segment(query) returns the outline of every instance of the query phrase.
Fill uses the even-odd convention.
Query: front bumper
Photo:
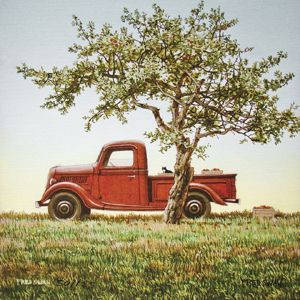
[[[35,207],[38,208],[46,206],[48,206],[49,202],[50,201],[43,202],[43,203],[40,201],[35,201]]]

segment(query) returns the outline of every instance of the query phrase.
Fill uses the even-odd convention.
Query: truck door
[[[133,205],[139,205],[139,183],[138,168],[136,156],[137,156],[136,149],[128,148],[123,149],[116,149],[107,152],[98,178],[99,182],[100,200],[110,204]]]

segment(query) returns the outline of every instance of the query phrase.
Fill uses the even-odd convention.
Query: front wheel
[[[190,193],[189,193],[188,197],[184,206],[184,213],[187,218],[203,218],[208,217],[211,211],[211,205],[208,197],[206,194],[197,192],[192,192]]]
[[[48,211],[51,218],[57,220],[73,220],[80,219],[83,210],[81,202],[75,195],[67,192],[61,192],[56,194],[55,194],[51,200],[48,206]]]
[[[85,206],[83,206],[82,209],[81,218],[84,219],[85,219],[89,217],[91,213],[91,209]]]

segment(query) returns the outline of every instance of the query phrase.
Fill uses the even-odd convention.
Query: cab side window
[[[134,159],[133,151],[131,150],[115,150],[117,151],[112,151],[106,160],[105,164],[103,164],[107,167],[129,167],[133,165]]]

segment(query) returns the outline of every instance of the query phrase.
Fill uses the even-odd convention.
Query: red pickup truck
[[[48,211],[51,217],[58,220],[67,219],[79,219],[90,214],[91,209],[139,211],[149,211],[162,210],[166,207],[169,191],[173,184],[174,177],[172,173],[164,173],[154,176],[148,176],[147,153],[143,142],[130,140],[110,143],[103,146],[96,162],[88,165],[60,166],[52,167],[49,172],[45,191],[40,201],[36,201],[36,207],[48,206]],[[237,203],[235,183],[236,174],[212,174],[195,175],[189,189],[189,195],[184,207],[184,215],[190,218],[206,217],[210,212],[211,208],[210,202],[214,202],[226,206],[226,202]]]

